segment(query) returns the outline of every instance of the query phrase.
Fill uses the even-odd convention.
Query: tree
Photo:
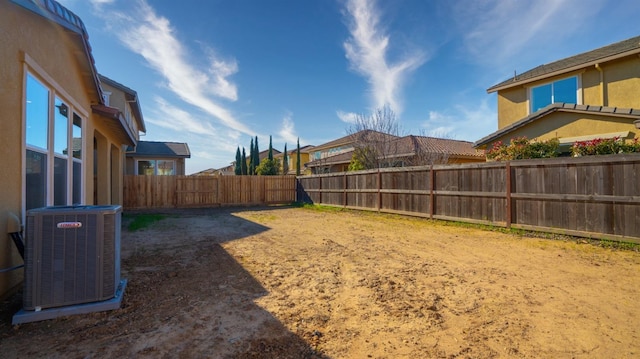
[[[279,174],[280,164],[278,159],[272,159],[264,158],[256,170],[256,174],[261,175],[277,175]]]
[[[240,175],[242,174],[241,165],[242,158],[239,146],[238,147],[236,153],[236,158],[235,162],[234,171],[235,175]]]
[[[255,158],[254,153],[255,152],[255,148],[254,143],[252,137],[251,141],[249,157],[248,172],[249,173],[246,174],[253,175],[255,171],[255,167],[258,165],[254,162]]]
[[[297,151],[296,157],[297,155],[296,162],[296,176],[300,176],[300,160],[301,162],[300,155],[300,146],[299,137],[297,140]]]
[[[242,150],[241,161],[241,175],[247,175],[248,172],[246,155],[244,146]]]
[[[254,147],[254,152],[253,156],[254,166],[253,172],[251,172],[251,175],[255,175],[256,173],[256,169],[260,163],[260,153],[258,143],[258,138],[259,137],[255,136]]]
[[[268,158],[269,160],[273,160],[273,152],[272,141],[272,137],[270,134],[269,143]]]
[[[366,148],[363,149],[355,149],[348,167],[348,171],[355,171],[364,170],[366,169],[365,165],[361,161],[361,159],[369,157],[361,152],[369,150]]]
[[[371,169],[385,167],[393,167],[398,164],[399,144],[400,128],[395,114],[389,106],[385,106],[374,111],[374,113],[368,116],[361,114],[356,116],[354,123],[347,130],[353,142],[354,149],[353,160],[360,164],[365,169]]]
[[[286,142],[284,147],[283,164],[283,173],[284,175],[288,174],[289,169],[288,164],[287,147]]]

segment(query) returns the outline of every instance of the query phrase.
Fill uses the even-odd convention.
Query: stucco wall
[[[602,134],[629,131],[633,137],[638,137],[638,132],[633,123],[633,119],[607,117],[599,115],[589,115],[578,113],[556,112],[551,114],[518,129],[496,140],[508,144],[511,139],[524,136],[530,139],[546,140],[558,137],[558,138],[584,136],[596,134]]]
[[[606,88],[606,92],[608,95],[608,106],[615,107],[631,108],[640,109],[640,59],[637,55],[626,61],[619,61],[614,63],[603,65]]]
[[[109,97],[109,106],[119,108],[122,112],[124,109],[126,104],[125,97],[124,93],[120,90],[113,87],[109,85],[102,81],[101,85],[104,90],[111,93]]]
[[[78,69],[77,62],[69,48],[71,44],[65,32],[45,21],[39,16],[8,2],[0,2],[0,42],[2,49],[0,56],[0,106],[3,110],[3,117],[0,123],[0,146],[2,170],[0,174],[0,231],[0,269],[23,263],[7,234],[7,222],[11,212],[22,217],[23,139],[24,83],[25,72],[23,59],[25,54],[41,67],[48,77],[65,90],[65,94],[80,107],[76,109],[86,115],[91,112],[88,92]],[[5,273],[0,273],[0,296],[22,280],[22,270]]]
[[[522,86],[517,87],[500,91],[497,96],[498,102],[498,129],[502,128],[528,115],[528,109],[527,92],[526,88]]]

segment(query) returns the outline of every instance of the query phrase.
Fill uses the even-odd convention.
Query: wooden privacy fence
[[[207,207],[238,205],[253,205],[290,203],[295,201],[296,179],[292,176],[158,176],[128,175],[124,178],[124,209],[176,208]]]
[[[398,168],[298,177],[298,196],[314,203],[448,220],[486,224],[605,239],[619,240],[640,243],[640,154],[620,154],[619,155],[498,162],[475,164]]]

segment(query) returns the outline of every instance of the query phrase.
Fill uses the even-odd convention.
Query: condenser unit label
[[[80,228],[82,227],[82,223],[80,222],[60,222],[58,223],[57,224],[57,228],[64,229],[76,228]]]

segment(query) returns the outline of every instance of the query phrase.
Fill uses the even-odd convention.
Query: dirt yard
[[[552,240],[493,232],[425,220],[357,212],[284,207],[280,208],[202,210],[170,215],[148,228],[134,232],[122,231],[122,276],[129,280],[121,310],[112,311],[11,326],[11,315],[21,307],[19,293],[0,304],[0,358],[101,358],[106,357],[173,358],[640,358],[640,252],[608,249],[577,240]]]

